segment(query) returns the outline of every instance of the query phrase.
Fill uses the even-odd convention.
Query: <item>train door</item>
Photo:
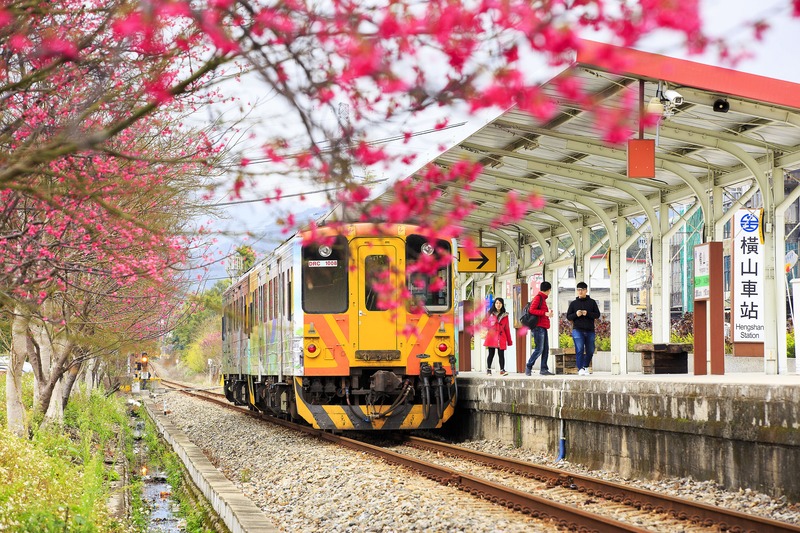
[[[358,350],[397,350],[398,334],[397,327],[397,302],[399,298],[400,282],[401,276],[397,273],[401,266],[398,262],[399,251],[394,245],[383,242],[379,239],[357,239],[358,280]]]

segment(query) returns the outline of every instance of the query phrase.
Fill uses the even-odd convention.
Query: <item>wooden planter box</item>
[[[635,350],[641,352],[643,373],[646,374],[684,374],[688,373],[688,352],[693,348],[693,344],[667,343],[662,344],[638,344],[634,346]]]
[[[551,349],[550,353],[555,362],[554,369],[554,374],[577,374],[576,358],[574,346],[573,348],[555,349]]]

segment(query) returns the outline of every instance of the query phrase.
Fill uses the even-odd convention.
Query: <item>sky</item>
[[[800,19],[791,17],[790,0],[699,0],[704,23],[710,35],[724,37],[731,42],[742,46],[751,52],[753,57],[736,65],[735,69],[745,72],[800,83],[800,62],[791,60],[791,54],[787,52],[797,41],[797,36],[800,29]],[[638,48],[651,52],[721,66],[731,67],[719,62],[712,52],[701,56],[689,56],[681,52],[677,43],[668,36],[657,34],[644,40]],[[746,30],[747,24],[759,20],[765,20],[770,27],[761,43],[754,39],[751,32]]]
[[[712,50],[702,56],[691,56],[684,52],[675,33],[663,32],[651,35],[635,47],[645,51],[731,68],[745,72],[800,83],[800,62],[790,60],[795,55],[787,51],[797,40],[800,28],[800,19],[790,18],[790,0],[700,0],[704,24],[709,35],[723,37],[736,46],[748,51],[751,56],[732,67],[721,62]],[[240,244],[251,244],[260,256],[287,237],[274,223],[275,218],[291,213],[301,218],[316,218],[328,212],[324,194],[313,194],[314,186],[307,183],[282,183],[284,200],[266,205],[262,202],[238,203],[224,207],[225,218],[213,221],[215,228],[222,233],[216,248],[216,257],[223,257]],[[446,148],[465,138],[488,122],[498,111],[488,111],[472,118],[461,110],[446,110],[451,126],[443,131],[432,131],[440,116],[423,116],[412,125],[417,135],[407,144],[391,141],[400,131],[388,129],[374,132],[373,140],[382,140],[389,150],[401,150],[418,156],[414,165],[360,170],[382,181],[376,188],[377,193],[395,180],[405,178],[425,163],[432,160]],[[281,121],[288,120],[278,107],[261,93],[264,87],[244,81],[230,83],[229,90],[240,98],[237,109],[228,110],[229,114],[241,113],[239,107],[252,112],[245,120],[255,132],[288,126]],[[243,201],[271,196],[276,180],[265,179],[263,183],[245,190]],[[756,20],[765,20],[770,27],[762,41],[756,41],[747,27]],[[541,63],[534,63],[529,71],[544,81],[557,73]],[[213,266],[208,276],[211,284],[226,276],[223,263]],[[227,204],[232,198],[220,192],[214,202]],[[590,39],[605,41],[601,35],[585,35]],[[263,164],[257,169],[269,173],[268,165]],[[312,192],[301,201],[296,194]],[[253,143],[260,138],[256,133]]]

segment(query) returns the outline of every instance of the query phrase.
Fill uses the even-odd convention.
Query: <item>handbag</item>
[[[519,320],[522,325],[531,330],[537,325],[539,316],[531,314],[529,311],[530,306],[526,306],[525,310]],[[542,299],[541,297],[537,309],[541,308]]]

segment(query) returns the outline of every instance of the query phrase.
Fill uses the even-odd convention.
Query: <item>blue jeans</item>
[[[587,368],[590,366],[594,351],[595,351],[595,332],[586,330],[573,329],[572,336],[574,342],[576,354],[576,365],[578,369]]]
[[[542,357],[540,371],[549,371],[547,364],[549,352],[549,341],[546,328],[541,327],[533,327],[532,334],[534,345],[534,349],[526,365],[527,370],[531,370],[536,361],[541,354]]]

